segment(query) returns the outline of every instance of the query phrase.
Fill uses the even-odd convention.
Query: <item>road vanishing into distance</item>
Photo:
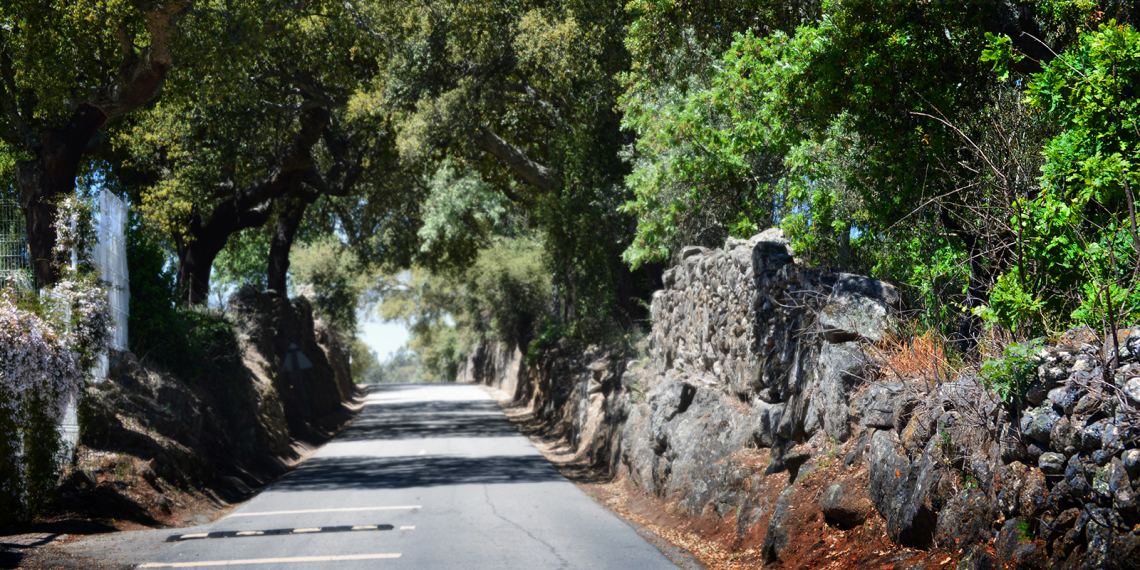
[[[361,415],[344,431],[282,479],[215,522],[201,527],[119,534],[116,540],[141,568],[168,568],[397,569],[401,570],[484,569],[615,569],[628,570],[678,568],[625,522],[593,501],[563,476],[515,428],[486,393],[472,385],[371,385]]]

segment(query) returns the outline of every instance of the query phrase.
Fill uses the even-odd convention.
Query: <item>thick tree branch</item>
[[[552,122],[556,128],[569,132],[571,129],[563,119],[558,109],[554,105],[547,101],[538,93],[536,89],[527,82],[518,82],[506,81],[505,85],[509,91],[523,95],[529,99],[544,112],[551,117]]]
[[[541,190],[548,192],[556,191],[558,186],[550,169],[532,160],[523,152],[485,128],[479,128],[473,138],[474,142],[486,152],[506,163],[507,166],[529,184]]]
[[[95,93],[87,103],[91,106],[98,109],[105,115],[104,124],[131,112],[155,98],[164,83],[167,73],[172,66],[172,58],[168,44],[173,20],[190,6],[190,0],[167,0],[145,15],[145,25],[150,36],[150,44],[139,57],[134,53],[133,44],[124,32],[118,36],[124,53],[124,58],[114,79]]]
[[[30,144],[34,139],[34,135],[28,128],[20,114],[16,101],[14,73],[11,57],[7,50],[0,50],[0,107],[8,118],[8,125],[0,135],[9,142],[15,144]]]

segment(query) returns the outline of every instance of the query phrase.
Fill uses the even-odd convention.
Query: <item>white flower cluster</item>
[[[10,296],[4,295],[0,297],[0,413],[9,414],[21,425],[25,421],[30,397],[37,394],[46,407],[43,411],[56,421],[61,420],[68,404],[78,393],[83,382],[78,353],[70,347],[68,338],[58,333],[50,324],[31,312],[19,309]]]
[[[74,251],[80,264],[89,265],[91,252],[97,238],[94,221],[95,208],[92,202],[75,195],[71,195],[59,202],[55,223],[57,238],[54,249],[55,253],[68,258]]]
[[[105,351],[110,341],[114,322],[107,293],[101,283],[93,275],[83,279],[65,280],[56,283],[44,297],[44,303],[71,349],[78,353],[81,366],[85,369],[91,367],[98,355]]]

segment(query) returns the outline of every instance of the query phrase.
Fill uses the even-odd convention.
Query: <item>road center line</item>
[[[381,524],[379,525],[334,526],[326,527],[296,528],[270,529],[266,530],[228,531],[217,531],[206,533],[198,533],[182,535],[173,535],[167,538],[166,542],[179,542],[191,540],[277,536],[316,533],[333,533],[359,531],[392,531],[395,527],[390,524]]]
[[[249,559],[239,560],[205,561],[174,563],[151,563],[141,564],[136,568],[180,568],[210,566],[220,566],[266,564],[294,563],[301,562],[322,562],[389,559],[399,558],[401,553],[384,553],[380,554],[342,555],[284,558]]]
[[[236,513],[228,515],[226,518],[263,516],[271,516],[293,514],[325,513],[330,512],[355,512],[381,510],[399,510],[418,509],[423,507],[417,505],[415,506],[397,506],[375,507],[348,508],[326,509],[300,510],[248,513]]]

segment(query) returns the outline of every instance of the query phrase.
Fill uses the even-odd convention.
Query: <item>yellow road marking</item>
[[[354,526],[353,525],[352,530],[377,530],[379,526],[373,525],[363,525],[361,526]]]
[[[313,528],[297,528],[292,531],[295,534],[320,532],[322,529],[319,527],[315,527]]]
[[[237,536],[253,536],[262,535],[265,533],[262,531],[241,531],[236,533]]]
[[[188,534],[182,535],[181,539],[191,539],[204,538],[208,537],[208,533],[196,533],[192,534]]]
[[[413,530],[417,527],[413,526],[402,526],[398,528],[401,530]]]
[[[321,562],[388,559],[400,558],[401,553],[385,553],[379,554],[345,555],[284,558],[251,559],[237,560],[205,561],[174,563],[148,563],[140,565],[136,568],[180,568],[206,566],[219,566],[290,563],[301,562]]]

